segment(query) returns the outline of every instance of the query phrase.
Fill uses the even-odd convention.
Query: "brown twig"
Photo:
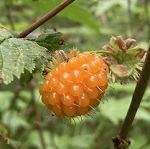
[[[41,119],[38,108],[37,103],[35,99],[34,91],[35,85],[32,81],[30,85],[32,97],[33,106],[35,113],[36,118],[35,123],[34,123],[39,133],[40,138],[42,146],[42,149],[46,149],[46,145],[44,139],[43,131],[42,130],[41,126],[40,122],[41,124]]]
[[[0,137],[7,143],[5,144],[10,144],[10,139],[4,135],[5,134],[0,133]]]
[[[130,141],[126,139],[127,136],[133,121],[135,117],[137,111],[139,107],[146,88],[150,77],[150,46],[149,46],[143,68],[138,82],[137,83],[132,99],[131,103],[126,116],[121,130],[119,136],[113,138],[114,147],[115,145],[114,149],[123,149],[127,148],[130,143]],[[119,148],[120,144],[127,145],[124,147],[120,147]]]
[[[37,28],[43,24],[54,16],[70,4],[76,0],[63,0],[65,1],[61,3],[52,10],[45,15],[40,19],[35,22],[30,26],[19,34],[17,37],[18,38],[23,38],[25,37]]]
[[[13,144],[11,141],[7,136],[1,133],[0,133],[0,138],[2,138],[7,145],[11,146],[12,149],[17,149],[16,145]],[[2,147],[0,146],[0,147]],[[0,144],[1,145],[1,144]],[[1,149],[1,148],[0,149]]]

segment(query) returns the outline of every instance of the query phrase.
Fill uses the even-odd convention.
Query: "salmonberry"
[[[71,58],[69,57],[67,62],[62,62],[57,66],[54,68],[46,75],[44,83],[41,85],[39,91],[41,95],[42,99],[42,101],[46,106],[49,110],[53,111],[56,116],[63,117],[67,116],[68,117],[72,117],[84,115],[99,105],[101,97],[102,97],[108,85],[107,77],[108,69],[107,65],[103,62],[103,57],[98,54],[92,54],[89,52],[83,52]]]

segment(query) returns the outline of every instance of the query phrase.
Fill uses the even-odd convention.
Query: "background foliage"
[[[127,111],[135,86],[134,81],[126,85],[114,84],[110,84],[103,101],[98,108],[99,112],[93,113],[92,117],[85,117],[73,120],[64,121],[54,116],[54,118],[50,112],[46,110],[40,100],[38,89],[43,80],[41,72],[35,71],[31,74],[26,68],[20,79],[14,78],[13,82],[7,85],[0,85],[0,134],[7,136],[10,140],[5,140],[0,135],[0,149],[20,149],[32,149],[36,148],[51,149],[67,149],[71,148],[88,149],[108,149],[111,145],[111,138],[119,133],[120,128]],[[96,50],[101,48],[104,44],[108,44],[109,39],[112,35],[116,36],[121,35],[125,38],[130,37],[135,38],[140,46],[147,48],[150,40],[149,33],[150,2],[146,0],[141,1],[135,0],[78,0],[71,5],[31,34],[28,36],[31,38],[37,37],[38,35],[43,33],[45,29],[55,29],[63,34],[62,38],[65,40],[65,45],[61,48],[66,50],[73,46],[77,47],[82,51]],[[0,25],[8,29],[14,37],[39,18],[63,0],[0,0]],[[132,142],[130,149],[150,149],[150,131],[149,127],[150,123],[150,87],[148,87],[131,129],[129,136],[129,138]],[[1,45],[0,50],[4,50],[6,48]]]

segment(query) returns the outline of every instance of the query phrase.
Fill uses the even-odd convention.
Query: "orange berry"
[[[97,96],[98,98],[99,90],[96,88],[88,88],[85,90],[88,95],[90,99],[95,99]]]
[[[72,84],[70,87],[70,94],[73,96],[78,96],[82,95],[83,91],[83,89],[82,85],[78,84]]]
[[[56,92],[50,92],[48,96],[48,101],[50,105],[55,105],[61,103],[60,95]]]
[[[39,89],[39,92],[42,96],[43,92],[47,91],[48,92],[52,91],[51,90],[51,89],[49,85],[49,81],[48,80],[44,80],[46,81],[41,85]]]
[[[106,74],[102,73],[100,73],[96,76],[98,76],[98,85],[101,86],[106,86],[107,84],[107,78]]]
[[[84,83],[85,81],[85,84],[89,87],[96,87],[99,83],[99,79],[97,75],[90,75],[89,77],[85,78]]]
[[[103,72],[105,72],[107,75],[109,73],[109,69],[107,65],[104,63],[103,64],[102,68]]]
[[[87,60],[91,60],[92,58],[92,56],[90,52],[84,52],[79,54],[75,57],[77,58],[79,63],[83,63],[87,61]]]
[[[60,63],[60,65],[56,68],[58,68],[59,74],[63,72],[69,71],[68,70],[68,64],[65,62],[64,62]]]
[[[84,115],[88,113],[89,111],[98,106],[99,102],[105,91],[108,85],[107,75],[108,71],[108,69],[107,65],[103,62],[103,57],[97,54],[92,54],[89,52],[83,52],[74,57],[70,58],[68,62],[64,62],[60,63],[57,67],[53,68],[51,72],[48,73],[43,84],[40,86],[39,91],[42,97],[42,102],[46,105],[48,109],[54,112],[54,114],[60,117],[74,117]]]
[[[76,101],[77,105],[78,105],[82,107],[87,107],[89,105],[90,101],[90,100],[89,96],[85,93],[82,94],[82,95],[76,98]]]
[[[49,92],[46,92],[46,91],[42,93],[42,102],[47,105],[49,104],[48,98],[49,94]]]
[[[59,94],[63,94],[68,92],[69,91],[67,85],[66,87],[64,83],[63,85],[60,81],[57,86],[56,90]]]
[[[98,106],[100,102],[98,99],[92,99],[94,100],[90,100],[90,109],[91,109]]]
[[[60,75],[60,76],[59,80],[66,85],[69,85],[73,83],[72,78],[70,73],[66,72],[62,72]]]
[[[71,69],[75,68],[78,64],[77,58],[75,57],[71,57],[73,58],[69,59],[68,63],[68,67]]]
[[[102,63],[95,60],[92,60],[90,63],[90,72],[95,73],[99,71],[99,67],[100,69],[102,67]]]
[[[58,68],[56,67],[57,68],[53,68],[53,70],[51,72],[53,76],[56,76],[60,74],[60,72]]]
[[[72,106],[74,103],[75,98],[69,94],[63,94],[63,96],[61,96],[61,100],[64,105],[67,106]]]
[[[50,72],[46,75],[45,79],[49,81],[50,80],[54,77],[53,76],[51,72]]]
[[[87,63],[83,63],[82,65],[81,63],[81,67],[80,65],[82,72],[87,73],[89,73],[91,69],[89,64]]]
[[[83,81],[83,77],[84,77],[82,72],[78,69],[73,69],[73,71],[72,69],[70,73],[72,78],[72,79],[75,83],[79,83],[79,82]]]
[[[89,106],[85,107],[81,107],[83,108],[79,107],[76,108],[78,116],[79,115],[83,115],[87,114],[89,110]]]
[[[50,79],[48,84],[49,86],[49,88],[54,88],[58,85],[59,81],[57,77],[54,77]]]
[[[54,112],[54,114],[60,117],[64,116],[63,109],[62,110],[62,105],[60,104],[55,105],[51,106],[53,105],[47,105],[47,108],[52,111]]]
[[[75,106],[65,106],[64,104],[63,109],[63,110],[66,116],[71,117],[75,117],[77,115],[76,108]]]

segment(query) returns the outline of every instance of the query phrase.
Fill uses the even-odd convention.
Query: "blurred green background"
[[[32,77],[28,75],[22,75],[21,79],[15,79],[10,85],[0,85],[0,149],[82,149],[109,149],[112,145],[111,138],[117,135],[121,129],[121,125],[124,119],[129,106],[136,83],[132,82],[126,85],[114,84],[110,83],[102,102],[98,108],[99,112],[92,113],[91,117],[84,117],[64,121],[52,115],[52,113],[46,110],[39,97],[38,89],[43,80],[41,73],[35,73]],[[99,50],[103,45],[108,44],[111,35],[115,36],[122,35],[124,39],[130,37],[135,38],[141,47],[147,48],[150,41],[150,0],[76,0],[76,1],[52,19],[29,35],[29,37],[35,37],[42,33],[46,29],[55,29],[63,34],[62,38],[66,41],[66,50],[74,46],[82,51]],[[63,0],[0,0],[0,26],[3,26],[9,30],[15,35],[19,34],[23,30],[53,8]],[[131,141],[131,145],[129,149],[150,149],[150,84],[149,84],[144,96],[141,104],[128,136]],[[27,76],[31,80],[28,82]]]

